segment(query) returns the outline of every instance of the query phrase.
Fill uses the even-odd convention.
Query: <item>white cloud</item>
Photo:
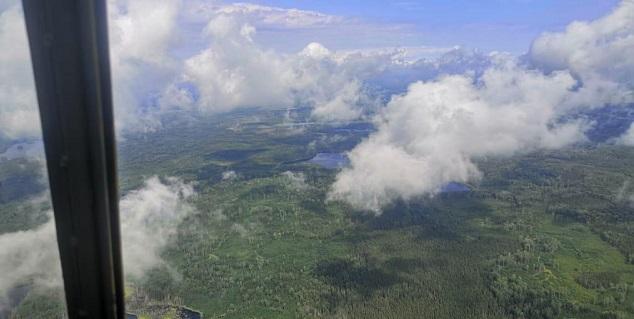
[[[198,1],[194,1],[188,5],[187,11],[192,19],[201,20],[207,20],[219,15],[223,15],[232,16],[238,18],[242,21],[248,21],[256,24],[260,26],[287,28],[312,28],[344,23],[345,19],[340,17],[307,10],[291,9],[258,5],[249,3],[241,3],[225,4],[218,2]]]
[[[109,26],[113,88],[117,126],[118,130],[143,130],[157,126],[157,114],[143,105],[153,94],[158,94],[173,78],[178,65],[169,55],[175,32],[179,29],[176,24],[180,6],[179,0],[160,1],[138,0],[133,1],[121,0],[109,0]],[[0,55],[0,134],[13,139],[37,137],[41,135],[40,124],[28,45],[22,10],[18,2],[6,7],[0,13],[0,47],[12,49],[3,51]]]
[[[7,7],[4,11],[0,11],[0,47],[4,49],[0,57],[0,136],[4,135],[9,138],[34,137],[41,135],[36,96],[32,72],[28,44],[21,6],[17,3]]]
[[[109,0],[109,30],[114,103],[117,128],[120,131],[142,131],[156,129],[159,125],[158,112],[155,105],[151,103],[152,96],[158,95],[177,73],[179,68],[179,63],[171,56],[170,51],[175,42],[175,38],[179,28],[177,24],[181,5],[179,0],[154,1],[148,0]]]
[[[224,112],[243,107],[259,107],[282,108],[300,105],[313,107],[315,119],[327,121],[351,120],[371,114],[381,104],[367,86],[368,82],[383,83],[376,78],[408,79],[429,78],[428,74],[419,77],[420,64],[403,64],[406,49],[388,49],[364,51],[332,52],[319,43],[309,43],[302,51],[292,54],[283,54],[264,49],[253,40],[257,27],[309,28],[351,22],[342,18],[309,11],[275,8],[249,4],[226,4],[216,1],[206,2],[171,0],[158,2],[147,0],[109,0],[110,43],[116,123],[118,131],[146,131],[160,128],[162,115],[167,111],[176,110],[210,113]],[[4,64],[15,66],[18,57],[26,66],[7,75],[13,79],[23,77],[26,81],[1,81],[0,94],[8,96],[0,108],[3,131],[12,137],[22,137],[39,131],[25,36],[22,29],[22,50]],[[4,15],[11,16],[12,29],[22,22],[18,10],[8,10]],[[8,44],[16,39],[6,38],[20,33],[2,32]],[[23,94],[16,94],[10,83],[24,83],[17,86]]]
[[[139,278],[149,269],[163,262],[160,256],[161,249],[167,244],[176,231],[183,218],[194,211],[194,208],[186,201],[195,194],[192,185],[186,184],[175,178],[167,178],[166,183],[161,182],[158,177],[153,177],[145,181],[143,188],[129,193],[122,198],[120,203],[122,240],[124,267],[126,274],[134,278]]]
[[[160,128],[162,115],[171,110],[212,113],[229,111],[241,107],[263,107],[280,108],[304,105],[315,107],[314,118],[321,120],[351,120],[365,115],[377,107],[378,103],[366,88],[366,80],[389,68],[395,61],[394,56],[403,52],[395,50],[382,50],[375,52],[333,52],[318,43],[309,43],[304,50],[293,54],[282,54],[263,48],[252,39],[256,34],[256,27],[267,28],[275,27],[304,29],[350,22],[342,18],[309,11],[275,8],[249,4],[224,4],[220,2],[125,0],[109,0],[109,15],[111,59],[116,125],[119,132],[156,130]],[[39,124],[22,16],[18,5],[14,4],[2,12],[0,42],[15,49],[4,54],[0,60],[1,71],[0,76],[0,129],[4,135],[14,138],[39,135]]]
[[[580,105],[599,106],[606,104],[619,104],[630,103],[634,101],[634,38],[634,0],[623,0],[611,14],[590,22],[577,21],[570,24],[563,33],[546,33],[537,38],[532,45],[529,54],[529,58],[533,64],[547,71],[558,70],[569,70],[572,74],[580,79],[583,85],[579,99],[574,102]]]
[[[176,231],[183,218],[195,210],[187,201],[195,195],[192,185],[186,184],[175,178],[166,178],[163,183],[157,176],[146,180],[143,187],[127,194],[121,199],[120,204],[124,268],[128,278],[138,278],[151,268],[164,262],[159,254]],[[14,286],[23,283],[29,283],[36,287],[58,288],[62,285],[58,250],[54,222],[51,211],[49,222],[31,230],[0,234],[0,270],[3,274],[0,278],[0,311],[7,300],[7,295]]]
[[[251,40],[255,30],[251,25],[242,23],[232,16],[220,15],[210,20],[204,30],[209,42],[208,47],[185,61],[182,76],[165,91],[161,100],[164,108],[185,108],[210,113],[223,112],[242,107],[262,107],[281,108],[290,107],[300,104],[314,106],[316,118],[331,120],[348,120],[357,118],[363,114],[363,108],[373,105],[374,101],[367,95],[361,84],[362,77],[377,70],[385,59],[384,56],[369,57],[358,54],[341,55],[334,53],[317,43],[311,43],[303,50],[297,54],[286,55],[262,49]]]
[[[304,56],[316,59],[323,59],[328,58],[332,54],[330,50],[329,50],[319,43],[313,42],[307,45],[300,53],[301,56]]]
[[[484,53],[477,50],[470,50],[459,47],[454,47],[433,58],[424,58],[412,61],[409,57],[408,49],[397,49],[397,54],[392,55],[393,63],[382,62],[383,67],[381,72],[371,75],[368,82],[381,89],[399,93],[404,92],[411,83],[418,81],[426,81],[434,79],[444,75],[471,74],[477,76],[482,73],[498,60],[503,60],[508,58],[506,54],[498,53]],[[384,51],[384,53],[389,53],[389,51]]]
[[[8,295],[12,288],[20,284],[31,284],[37,287],[51,288],[60,287],[62,283],[61,269],[55,231],[55,226],[52,220],[32,230],[9,233],[0,235],[0,270],[2,274],[0,278],[0,310],[6,306]]]
[[[168,0],[159,2],[146,0],[109,0],[109,34],[113,53],[116,60],[123,59],[136,60],[140,62],[150,63],[159,65],[168,63],[167,50],[172,41],[177,28],[177,18],[180,8],[180,0]]]
[[[344,84],[336,95],[331,100],[316,104],[312,114],[318,119],[339,121],[337,120],[346,121],[357,119],[361,117],[363,113],[363,105],[359,102],[363,100],[361,84],[357,81],[352,81]]]
[[[388,54],[394,56],[404,63],[415,63],[422,60],[432,60],[440,57],[452,51],[461,50],[460,47],[442,47],[420,46],[396,46],[392,47],[388,47],[366,48],[349,50],[345,51],[350,54],[355,53],[359,53],[367,55],[381,55]]]
[[[210,20],[205,30],[209,37],[209,47],[184,62],[183,77],[184,82],[193,84],[199,93],[199,98],[195,103],[199,110],[210,112],[223,112],[239,107],[251,107],[255,106],[270,107],[276,106],[280,107],[293,103],[288,91],[292,75],[281,57],[270,51],[261,50],[252,41],[250,37],[253,29],[247,25],[241,24],[233,18],[226,16],[220,16]]]
[[[488,59],[464,59],[464,54],[442,56],[437,63],[448,67],[436,70],[425,61],[419,63],[429,74],[458,73],[470,70],[468,66],[473,60],[474,77],[464,75],[444,77],[434,81],[413,83],[404,95],[394,96],[383,113],[377,117],[378,130],[349,153],[352,165],[339,174],[330,194],[330,198],[344,200],[359,208],[380,212],[381,207],[395,199],[436,193],[445,184],[451,181],[465,182],[477,179],[480,174],[473,160],[489,156],[505,156],[541,148],[558,148],[583,139],[588,123],[561,120],[572,110],[609,105],[623,105],[634,101],[634,57],[630,52],[634,51],[634,0],[624,0],[612,14],[591,22],[574,22],[563,33],[545,33],[535,40],[528,55],[531,65],[539,69],[531,71],[519,66],[508,56],[493,53]],[[634,127],[630,129],[619,141],[625,144],[634,144]],[[408,67],[394,74],[407,75],[412,68]],[[458,63],[442,63],[447,58]],[[478,77],[478,69],[485,70],[482,76]],[[452,72],[451,65],[457,66],[457,72]]]
[[[616,143],[619,144],[630,146],[634,146],[634,123],[632,123],[626,132],[616,139]]]
[[[257,27],[268,31],[277,28],[304,30],[355,24],[352,20],[311,11],[278,8],[244,3],[228,4],[218,1],[191,1],[109,0],[110,36],[116,122],[119,131],[144,131],[159,128],[163,112],[174,110],[211,113],[228,111],[243,107],[264,107],[279,108],[306,105],[314,108],[313,116],[319,120],[350,120],[371,114],[380,105],[373,91],[378,87],[383,92],[401,92],[407,84],[417,80],[429,80],[444,74],[480,73],[494,60],[495,56],[454,49],[435,60],[411,62],[411,54],[436,54],[449,49],[421,48],[385,49],[338,52],[329,50],[319,43],[309,43],[300,53],[284,54],[262,48],[255,40]],[[607,103],[618,104],[632,100],[633,59],[627,54],[632,48],[632,0],[627,0],[610,16],[588,23],[579,22],[571,25],[564,33],[546,34],[535,41],[529,55],[532,63],[548,71],[569,69],[584,84],[567,102],[569,106]],[[27,49],[19,8],[13,3],[1,16],[0,42],[17,49],[0,57],[0,129],[4,135],[12,137],[35,136],[39,129]]]
[[[377,117],[377,131],[350,152],[351,167],[343,170],[337,177],[330,194],[330,198],[344,200],[359,208],[380,212],[382,206],[397,198],[409,198],[419,195],[437,193],[448,181],[467,182],[478,178],[480,174],[473,160],[489,156],[504,156],[541,148],[557,148],[583,139],[583,125],[577,122],[557,123],[558,118],[562,115],[559,108],[571,96],[575,81],[567,72],[556,72],[548,76],[519,67],[512,62],[506,62],[486,71],[476,83],[470,76],[448,76],[432,82],[418,82],[411,85],[406,94],[393,97],[382,114]]]

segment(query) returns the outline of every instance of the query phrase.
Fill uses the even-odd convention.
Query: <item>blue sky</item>
[[[519,54],[525,52],[534,38],[544,31],[560,31],[573,20],[591,20],[604,15],[612,10],[618,2],[617,0],[460,0],[429,0],[419,1],[403,0],[391,1],[369,0],[326,1],[322,0],[253,0],[247,2],[269,6],[309,10],[356,19],[366,24],[364,28],[358,27],[347,30],[313,30],[297,31],[292,34],[281,33],[277,30],[262,30],[263,42],[275,47],[299,48],[301,39],[313,38],[331,48],[338,49],[347,49],[363,47],[400,46],[421,46],[448,47],[456,45],[488,51],[495,50],[506,51]]]

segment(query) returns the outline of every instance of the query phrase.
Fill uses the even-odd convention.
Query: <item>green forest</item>
[[[307,161],[318,153],[346,153],[373,131],[369,123],[355,123],[342,126],[315,124],[298,127],[283,125],[279,111],[248,110],[205,119],[174,118],[161,131],[128,136],[120,142],[119,178],[122,196],[140,186],[148,177],[177,177],[194,186],[196,195],[187,200],[196,210],[184,218],[160,254],[166,262],[151,269],[143,277],[127,280],[128,311],[142,318],[157,317],[151,310],[159,305],[187,306],[203,313],[205,318],[502,318],[531,319],[564,318],[634,318],[634,205],[629,198],[634,191],[629,182],[634,173],[634,149],[622,146],[585,144],[555,151],[540,151],[503,158],[484,158],[477,161],[483,177],[467,185],[468,191],[442,193],[393,202],[379,214],[356,210],[342,202],[328,199],[328,192],[338,171]],[[28,229],[47,221],[46,204],[25,201],[41,192],[45,184],[26,159],[0,161],[0,233]],[[57,318],[63,310],[63,293],[54,289],[30,289],[16,307],[10,318]],[[233,178],[223,178],[223,172],[235,172]],[[171,317],[169,310],[160,317]]]

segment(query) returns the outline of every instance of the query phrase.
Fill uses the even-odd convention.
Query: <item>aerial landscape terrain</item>
[[[300,131],[277,120],[280,112],[248,110],[225,115],[217,119],[191,120],[186,130],[179,124],[156,133],[130,138],[120,144],[120,176],[124,196],[156,177],[168,185],[170,176],[177,176],[197,193],[186,200],[193,210],[180,218],[176,233],[161,253],[166,262],[129,284],[130,309],[141,312],[151,303],[179,303],[203,312],[206,317],[243,318],[415,318],[422,312],[436,318],[560,318],[567,315],[577,318],[628,318],[634,314],[634,209],[625,197],[634,168],[634,149],[629,147],[587,144],[556,151],[540,151],[510,158],[484,160],[479,164],[484,174],[479,183],[454,185],[436,195],[392,203],[380,216],[356,210],[343,203],[326,200],[329,186],[333,181],[342,158],[331,154],[342,154],[372,132],[367,123],[339,125],[303,124]],[[2,200],[2,224],[5,232],[27,229],[46,221],[43,211],[21,209],[19,200],[30,193],[19,189],[21,185],[37,184],[41,176],[18,174],[21,166],[26,172],[30,163],[22,158],[2,161],[4,194],[16,194]],[[29,292],[17,307],[15,318],[27,318],[39,310],[52,311],[42,301],[51,291]],[[319,154],[332,160],[315,163],[312,159]]]
[[[634,319],[634,61],[628,52],[634,52],[634,1],[624,0],[581,22],[566,21],[556,32],[536,33],[528,51],[520,54],[451,47],[431,56],[411,58],[400,48],[368,52],[332,51],[311,40],[293,54],[258,47],[256,28],[275,34],[288,29],[314,30],[316,36],[338,27],[371,29],[379,27],[311,11],[235,3],[171,1],[142,1],[111,1],[113,85],[118,139],[118,172],[127,312],[142,318],[177,318],[178,311],[190,311],[208,318],[403,318]],[[23,44],[27,57],[0,58],[0,135],[0,318],[65,318],[65,302],[44,155],[34,96],[15,93],[34,89],[17,61],[28,62],[28,46]],[[21,20],[18,2],[0,6],[0,44],[13,43],[11,23]],[[169,36],[159,35],[180,25],[197,30]],[[144,29],[156,19],[168,27]],[[189,42],[201,47],[178,47],[176,43]]]

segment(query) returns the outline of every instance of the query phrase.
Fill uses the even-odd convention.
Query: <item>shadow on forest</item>
[[[317,198],[319,199],[305,199],[300,201],[299,205],[305,210],[315,213],[319,215],[323,215],[328,213],[328,211],[324,203],[325,201],[325,196],[321,196]]]
[[[343,290],[352,289],[358,293],[365,297],[371,296],[374,291],[391,286],[399,282],[400,278],[396,275],[370,265],[357,265],[351,261],[340,259],[321,261],[317,266],[315,270],[316,275],[322,278],[331,285]]]
[[[470,247],[476,248],[482,246],[499,244],[496,237],[484,234],[469,221],[474,218],[493,217],[494,213],[491,207],[487,205],[479,194],[442,194],[432,198],[421,198],[408,201],[399,200],[384,209],[381,215],[376,215],[358,211],[348,215],[356,226],[348,231],[335,232],[335,238],[347,242],[356,246],[370,243],[391,231],[405,231],[413,235],[414,240],[420,242],[427,242],[427,249],[436,249],[440,248],[461,251]],[[392,270],[397,274],[407,274],[422,268],[438,269],[447,266],[448,260],[441,258],[435,258],[422,260],[396,257],[386,260],[380,268]]]
[[[431,268],[436,269],[448,266],[448,260],[441,258],[436,258],[426,259],[414,258],[394,257],[389,259],[383,264],[384,268],[391,269],[399,273],[410,273],[418,269]]]
[[[462,237],[466,222],[473,217],[481,217],[491,214],[491,209],[478,198],[469,194],[442,194],[433,198],[418,199],[408,201],[398,200],[384,209],[380,215],[375,215],[359,213],[354,214],[352,218],[356,223],[364,225],[372,230],[390,230],[415,226],[420,228],[419,239],[433,239],[458,240]]]
[[[233,161],[242,161],[247,159],[251,156],[267,150],[263,148],[258,148],[256,149],[229,149],[216,151],[212,153],[205,156],[206,159],[214,160]]]

